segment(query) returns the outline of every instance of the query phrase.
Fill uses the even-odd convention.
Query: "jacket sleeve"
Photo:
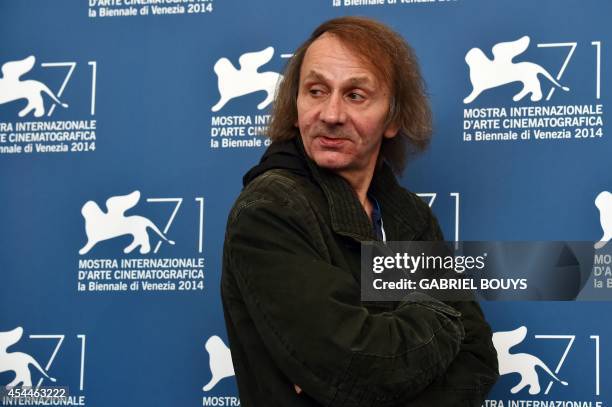
[[[462,313],[461,320],[465,329],[466,336],[461,344],[459,353],[445,372],[440,376],[409,405],[417,407],[442,406],[465,406],[480,407],[489,392],[499,377],[497,354],[492,342],[492,332],[477,302],[473,301],[457,301],[453,302],[445,301],[449,305]],[[419,239],[426,241],[445,240],[436,219],[432,214],[429,227]]]
[[[289,204],[260,199],[239,206],[230,214],[224,251],[225,263],[237,285],[255,326],[272,358],[291,383],[297,384],[310,396],[323,405],[344,406],[367,406],[405,405],[447,370],[459,351],[464,335],[464,327],[458,311],[430,297],[407,299],[391,312],[372,314],[360,304],[360,285],[348,270],[336,267],[324,259],[319,248],[314,246],[313,228],[308,226],[316,219]]]

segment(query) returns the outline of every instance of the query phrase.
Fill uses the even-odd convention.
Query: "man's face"
[[[398,130],[397,126],[386,126],[385,122],[389,108],[390,93],[387,86],[360,57],[345,47],[335,35],[324,34],[311,44],[306,53],[301,67],[297,105],[298,119],[297,123],[307,155],[319,166],[341,174],[362,175],[374,170],[383,137],[390,138],[395,136]]]

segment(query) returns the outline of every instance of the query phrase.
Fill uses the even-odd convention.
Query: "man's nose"
[[[332,93],[327,99],[323,105],[320,117],[322,121],[328,124],[340,124],[344,123],[345,119],[345,113],[343,104],[342,95],[338,93]]]

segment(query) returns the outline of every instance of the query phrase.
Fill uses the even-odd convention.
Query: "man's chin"
[[[320,156],[315,156],[314,159],[315,163],[320,167],[332,171],[340,171],[347,168],[349,164],[348,160],[344,157],[337,157],[340,154],[334,153],[332,154],[323,154]]]

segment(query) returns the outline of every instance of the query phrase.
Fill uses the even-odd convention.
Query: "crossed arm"
[[[230,219],[226,241],[226,254],[233,277],[259,334],[276,365],[297,388],[323,404],[362,405],[374,404],[403,405],[409,401],[423,399],[424,406],[429,403],[427,394],[431,386],[475,393],[480,401],[494,380],[486,379],[496,375],[487,358],[472,355],[473,349],[478,354],[481,343],[474,335],[485,324],[477,304],[471,303],[459,304],[458,308],[468,312],[468,318],[456,309],[431,298],[409,298],[392,311],[374,314],[360,303],[360,286],[350,272],[335,266],[322,256],[320,247],[316,247],[311,220],[298,217],[294,208],[262,199],[245,206]]]

